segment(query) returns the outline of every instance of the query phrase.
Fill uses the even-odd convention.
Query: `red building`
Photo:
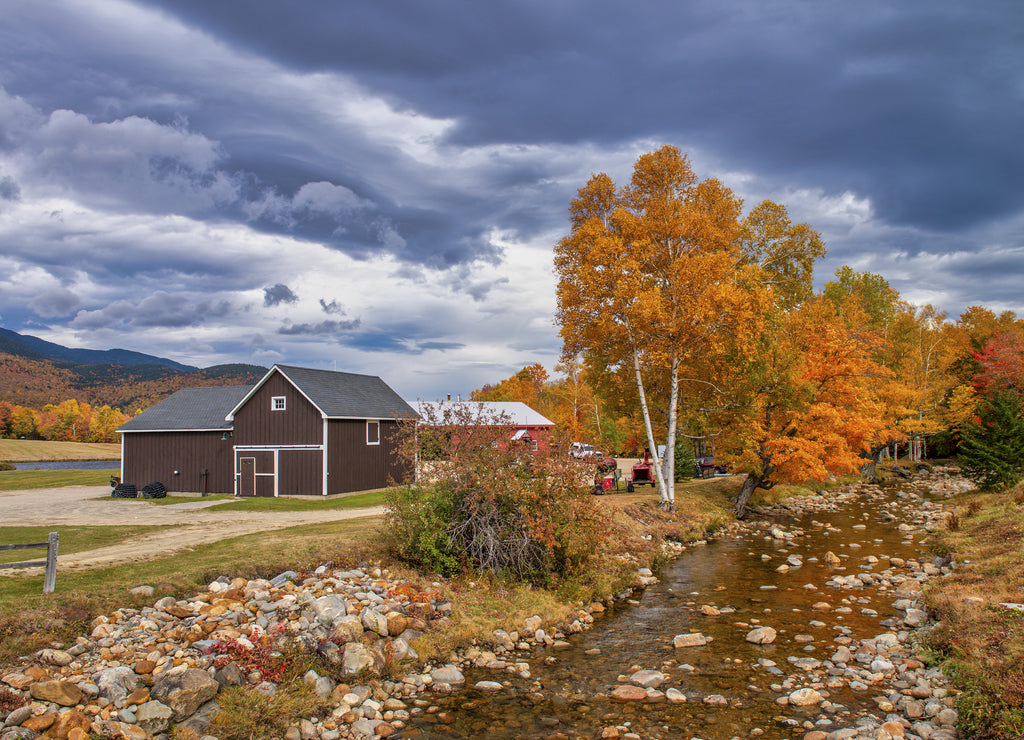
[[[540,414],[522,402],[485,402],[461,401],[417,401],[411,403],[422,419],[440,421],[452,416],[453,412],[460,412],[468,419],[497,426],[507,426],[509,430],[509,441],[527,443],[531,449],[546,452],[550,450],[550,439],[555,423]]]

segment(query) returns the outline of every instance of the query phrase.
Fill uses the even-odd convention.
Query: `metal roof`
[[[344,372],[275,365],[227,414],[232,415],[261,386],[275,373],[279,372],[328,418],[371,419],[414,418],[418,415],[408,404],[379,377]]]
[[[503,419],[508,418],[515,427],[536,427],[555,426],[554,422],[540,414],[524,403],[520,402],[492,402],[464,401],[415,401],[411,405],[420,412],[420,416],[426,418],[433,416],[437,418],[443,418],[444,409],[460,406],[468,408],[473,414],[474,418],[493,419]]]
[[[251,389],[251,386],[224,386],[182,389],[127,422],[119,428],[117,432],[227,430],[232,429],[232,424],[225,417]]]

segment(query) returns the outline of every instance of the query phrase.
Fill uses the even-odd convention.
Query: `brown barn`
[[[416,412],[377,376],[275,365],[255,386],[196,388],[179,391],[122,426],[122,481],[139,485],[159,481],[170,491],[233,494],[239,496],[326,495],[379,488],[405,473],[395,454],[401,419],[416,419]]]

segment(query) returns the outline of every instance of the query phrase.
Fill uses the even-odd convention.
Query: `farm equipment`
[[[725,465],[716,465],[714,456],[705,456],[695,460],[695,477],[700,478],[709,478],[718,475],[724,475],[729,474]]]
[[[631,472],[627,479],[627,492],[633,492],[635,487],[641,485],[650,485],[653,487],[657,486],[654,470],[649,451],[645,450],[643,459],[632,466]]]
[[[594,495],[601,495],[607,491],[614,490],[618,491],[618,484],[620,476],[616,460],[611,457],[600,459],[597,465],[597,472],[594,479],[593,492]]]

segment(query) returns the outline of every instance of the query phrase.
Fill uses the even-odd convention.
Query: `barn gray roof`
[[[125,423],[117,431],[121,432],[152,431],[230,430],[233,424],[226,420],[226,415],[251,391],[251,386],[227,386],[182,389]]]
[[[328,418],[380,419],[398,418],[416,418],[418,413],[379,377],[344,372],[303,368],[291,366],[276,365],[257,386],[261,385],[276,369],[289,380]]]

